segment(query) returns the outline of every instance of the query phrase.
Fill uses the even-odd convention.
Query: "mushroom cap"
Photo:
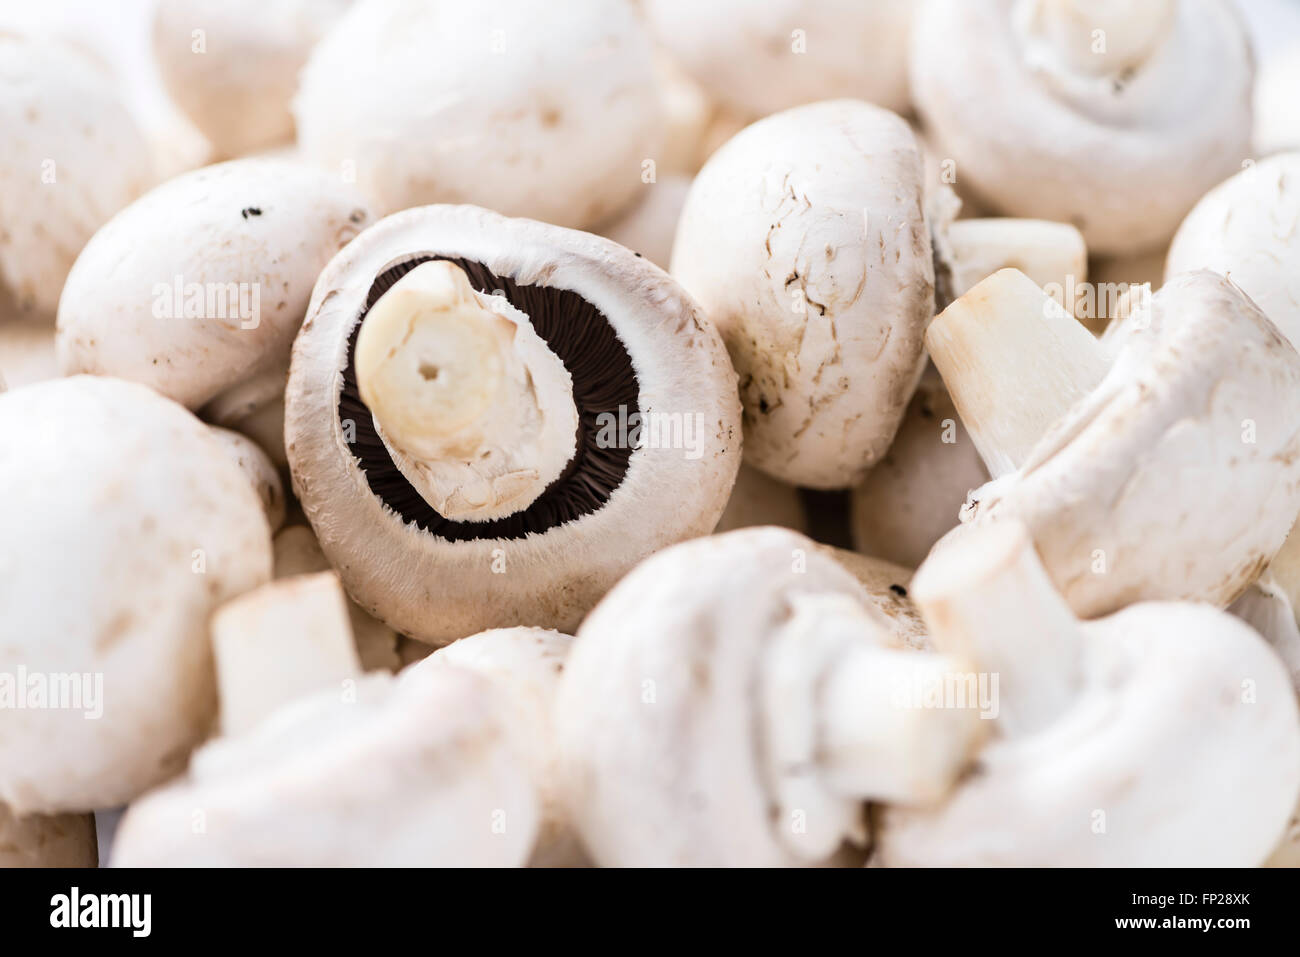
[[[1300,408],[1293,399],[1300,391],[1300,357],[1262,312],[1229,281],[1204,270],[1174,277],[1152,298],[1149,327],[1134,328],[1104,380],[1047,431],[1021,468],[972,492],[962,519],[976,523],[1016,517],[1028,526],[1048,574],[1078,616],[1095,617],[1142,599],[1193,599],[1226,606],[1252,582],[1282,544],[1300,507]]]
[[[395,676],[381,673],[364,676],[340,691],[324,691],[285,705],[244,736],[214,740],[194,755],[187,776],[134,802],[120,827],[114,849],[113,866],[519,866],[526,861],[536,833],[537,808],[530,768],[508,705],[485,678],[462,669],[429,667],[426,661]]]
[[[868,603],[883,617],[887,630],[892,637],[891,646],[930,651],[932,647],[926,626],[908,593],[914,570],[886,560],[830,546],[818,544],[817,551],[834,559],[854,576],[864,589]]]
[[[160,185],[117,215],[92,238],[74,265],[58,309],[58,352],[64,373],[87,372],[139,381],[194,410],[231,388],[283,365],[307,306],[313,282],[331,256],[362,229],[368,217],[359,197],[332,176],[293,161],[253,158],[220,164],[188,173]]]
[[[912,17],[913,0],[727,0],[699,3],[692,0],[644,0],[643,7],[656,36],[715,99],[743,115],[757,117],[818,100],[849,97],[870,101],[898,113],[908,110],[907,37]]]
[[[814,862],[823,849],[818,838],[859,836],[862,803],[830,792],[814,768],[786,769],[770,745],[768,722],[798,724],[802,719],[795,704],[778,714],[766,714],[761,686],[777,654],[772,650],[797,598],[825,596],[856,602],[868,627],[863,639],[887,643],[887,624],[874,612],[853,576],[806,537],[782,528],[753,528],[679,544],[649,558],[619,583],[584,621],[569,656],[556,707],[556,725],[565,766],[564,781],[571,818],[596,861],[604,866],[782,866]],[[817,796],[808,796],[809,834],[800,836],[787,825],[782,790],[788,777],[801,779]],[[832,670],[834,661],[817,661]]]
[[[576,837],[569,825],[563,803],[560,760],[554,729],[554,705],[573,636],[546,629],[521,627],[490,630],[459,640],[436,651],[430,658],[430,667],[451,667],[471,670],[489,679],[518,710],[525,737],[525,751],[533,764],[540,804],[540,825],[534,864],[574,863]]]
[[[359,0],[316,48],[303,71],[294,109],[303,156],[331,169],[355,173],[357,183],[382,214],[431,203],[471,203],[566,226],[587,227],[621,210],[638,192],[643,161],[654,159],[663,130],[651,45],[631,5],[623,0],[570,0],[558,5],[524,0]]]
[[[0,555],[0,674],[39,676],[50,690],[76,677],[84,708],[21,708],[0,710],[0,801],[18,812],[80,810],[120,804],[181,769],[190,750],[206,733],[216,706],[207,617],[218,604],[269,579],[272,549],[262,506],[244,474],[203,424],[178,406],[139,384],[80,376],[29,385],[0,396],[0,427],[8,438],[0,454],[5,493],[0,497],[0,521],[8,546]]]
[[[720,328],[738,373],[745,412],[746,462],[788,482],[818,488],[853,486],[886,451],[921,372],[924,327],[934,310],[934,275],[930,235],[922,205],[922,166],[914,137],[904,121],[885,110],[855,101],[832,101],[795,108],[750,125],[714,154],[694,181],[680,219],[671,270]]]
[[[1233,171],[1250,150],[1253,65],[1248,39],[1234,6],[1226,0],[1179,0],[1169,32],[1145,61],[1128,75],[1087,77],[1071,74],[1051,49],[1014,22],[1022,6],[1017,0],[927,0],[918,10],[912,33],[911,77],[914,101],[940,155],[955,159],[958,188],[1000,214],[1072,223],[1083,232],[1090,253],[1133,253],[1166,241],[1201,194]]]
[[[958,523],[960,510],[970,491],[988,481],[988,473],[945,388],[937,377],[922,381],[888,452],[852,492],[851,516],[854,548],[859,551],[910,567],[918,566],[935,543]]]
[[[94,818],[91,814],[37,815],[18,817],[0,804],[0,868],[29,867],[97,867],[98,853]]]
[[[169,0],[155,5],[152,35],[153,51],[169,94],[223,157],[235,157],[292,140],[294,129],[289,107],[298,84],[298,74],[314,45],[346,9],[351,0]],[[196,49],[201,35],[202,49]]]
[[[148,187],[154,174],[148,146],[106,75],[96,62],[69,45],[0,33],[0,129],[7,131],[0,169],[0,285],[8,286],[21,306],[53,314],[73,260],[97,229]]]
[[[1246,167],[1204,195],[1177,230],[1166,261],[1166,277],[1197,269],[1210,269],[1227,277],[1249,295],[1291,342],[1300,348],[1300,151],[1268,157]]]
[[[356,602],[403,634],[440,644],[489,628],[527,624],[571,630],[612,584],[637,561],[667,544],[711,531],[724,507],[740,458],[740,419],[734,375],[719,336],[696,305],[664,272],[616,244],[591,235],[467,206],[435,206],[405,211],[385,219],[341,251],[321,275],[294,351],[286,402],[286,443],[296,492],[325,552]],[[468,265],[473,282],[495,284],[526,315],[536,299],[544,312],[529,319],[586,390],[580,398],[585,444],[582,460],[526,510],[499,522],[447,522],[396,471],[378,439],[350,375],[352,342],[365,311],[397,274],[432,257]],[[620,407],[681,416],[691,425],[698,454],[667,441],[630,449],[623,443],[596,462],[598,410],[615,415]],[[577,316],[573,310],[595,311],[591,326],[556,321]],[[553,525],[558,514],[573,514],[563,525]]]
[[[613,240],[641,255],[662,268],[668,269],[677,226],[692,180],[688,176],[670,175],[644,186],[643,195],[616,217],[592,231]]]
[[[889,808],[879,836],[885,866],[1255,866],[1262,862],[1281,836],[1300,787],[1300,719],[1288,677],[1278,658],[1248,626],[1217,610],[1200,605],[1152,602],[1134,605],[1110,618],[1084,625],[1091,660],[1077,702],[1044,730],[1027,736],[998,738],[980,752],[976,769],[945,803],[931,810]]]
[[[212,426],[211,432],[243,472],[261,501],[271,534],[278,531],[284,523],[286,512],[286,503],[280,474],[267,455],[252,439],[240,433]]]

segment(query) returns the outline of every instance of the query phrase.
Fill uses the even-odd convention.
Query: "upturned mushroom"
[[[913,134],[901,118],[866,103],[844,100],[810,104],[769,117],[746,128],[718,151],[694,180],[678,225],[671,270],[720,329],[740,378],[747,462],[788,483],[820,489],[846,488],[858,483],[887,450],[922,372],[924,329],[936,306],[936,261],[940,263],[941,297],[951,296],[953,283],[969,282],[975,255],[986,255],[970,223],[952,224],[956,243],[943,235],[948,223],[930,222],[924,208],[921,161]],[[1052,276],[1083,268],[1084,250],[1074,230],[1011,222],[995,230],[1000,253],[1056,262]]]
[[[589,863],[564,808],[560,762],[554,727],[554,704],[573,637],[558,632],[535,628],[519,627],[489,630],[440,647],[429,659],[429,667],[451,667],[472,671],[488,679],[519,713],[519,723],[526,735],[525,751],[532,764],[539,799],[539,823],[537,840],[530,861],[533,866],[576,866]]]
[[[294,129],[289,107],[298,83],[298,75],[314,45],[343,13],[351,0],[169,0],[155,5],[152,33],[153,51],[169,94],[212,144],[219,158],[232,158],[292,141]]]
[[[669,543],[710,531],[721,514],[740,459],[740,427],[735,378],[720,339],[701,311],[665,273],[615,243],[587,234],[465,206],[433,206],[389,216],[345,248],[322,273],[295,348],[287,393],[286,442],[296,492],[327,556],[357,603],[401,633],[439,644],[492,627],[523,625],[572,629],[614,581],[638,560]]]
[[[469,203],[566,226],[586,228],[616,214],[636,196],[645,163],[654,161],[663,130],[651,44],[628,0],[569,0],[559,5],[525,0],[358,0],[315,49],[303,71],[294,109],[303,156],[333,171],[352,175],[381,215],[428,203]]]
[[[1177,230],[1165,264],[1166,277],[1197,269],[1210,269],[1227,277],[1251,298],[1294,345],[1300,344],[1300,152],[1290,152],[1253,162],[1202,197]]]
[[[0,526],[6,530],[0,557],[0,700],[8,698],[0,709],[0,801],[17,813],[86,810],[120,804],[181,770],[189,752],[206,734],[215,704],[207,617],[218,604],[269,579],[271,569],[270,536],[262,505],[240,469],[203,424],[180,407],[142,386],[106,378],[79,376],[25,386],[0,396],[0,429],[7,438],[0,455],[5,494],[0,495]]]
[[[1146,0],[1140,3],[1087,3],[1082,0],[928,0],[919,7],[912,32],[911,81],[916,107],[938,151],[956,162],[958,188],[996,213],[1072,223],[1080,228],[1091,251],[1107,255],[1140,251],[1164,243],[1200,195],[1233,171],[1250,151],[1253,66],[1248,39],[1233,4],[1224,0]]]
[[[933,321],[926,336],[928,349],[993,480],[970,494],[961,521],[976,525],[1013,518],[1027,525],[1052,580],[1078,616],[1095,617],[1142,599],[1191,599],[1226,606],[1254,580],[1281,545],[1300,506],[1300,409],[1293,400],[1300,387],[1300,356],[1253,303],[1230,282],[1210,272],[1175,276],[1103,346],[1031,281],[1014,270],[1003,270],[981,283]]]
[[[382,672],[362,675],[353,649],[341,588],[332,572],[278,581],[223,607],[213,622],[224,734],[194,753],[186,776],[135,801],[119,827],[112,862],[115,866],[481,866],[524,864],[533,843],[538,811],[530,765],[512,707],[487,680],[465,669],[421,663],[395,676]]]
[[[330,257],[363,228],[369,219],[360,197],[333,177],[291,160],[242,159],[194,171],[159,186],[120,213],[91,239],[73,268],[59,305],[57,349],[63,372],[110,375],[141,382],[213,420],[233,428],[282,395],[290,346],[305,313],[313,282]]]
[[[886,454],[852,492],[851,508],[853,548],[862,553],[912,568],[918,566],[936,542],[959,522],[958,515],[970,492],[988,482],[988,473],[952,401],[936,373],[928,371],[914,395],[896,435]]]
[[[669,50],[677,62],[701,84],[710,97],[741,116],[755,118],[814,101],[844,97],[868,101],[901,114],[909,109],[907,65],[908,35],[912,17],[912,0],[768,0],[762,3],[728,0],[700,3],[689,0],[644,0],[642,6],[658,41]]]
[[[975,701],[967,707],[926,707],[923,693],[968,670],[959,659],[906,649],[874,610],[851,575],[804,537],[784,529],[749,529],[676,545],[651,557],[618,584],[583,623],[567,661],[556,710],[567,806],[589,852],[601,865],[806,865],[826,861],[845,841],[863,843],[866,799],[924,802],[941,798],[963,766],[983,727]]]
[[[0,804],[0,868],[49,867],[96,867],[98,863],[96,835],[93,816],[87,814],[41,815],[17,816]]]
[[[21,309],[53,314],[70,268],[81,249],[103,223],[147,188],[154,177],[149,150],[134,121],[97,64],[71,45],[5,33],[0,34],[0,129],[6,130],[4,154],[0,159],[0,285],[8,287]]]
[[[1285,669],[1275,653],[1245,624],[1216,609],[1194,603],[1142,602],[1101,620],[1080,623],[1050,582],[1024,526],[1011,522],[978,530],[932,557],[917,572],[912,591],[938,647],[1000,677],[995,736],[979,751],[972,771],[943,803],[924,808],[887,808],[877,836],[881,864],[892,866],[1258,866],[1281,836],[1300,789],[1300,713]]]

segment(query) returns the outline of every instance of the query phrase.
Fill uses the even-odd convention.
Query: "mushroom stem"
[[[982,459],[994,478],[1016,471],[1048,428],[1101,381],[1108,369],[1107,354],[1095,338],[1027,276],[1014,269],[1003,269],[979,283],[933,320],[926,335],[926,346]]]
[[[1045,290],[1073,315],[1075,288],[1087,279],[1087,249],[1082,233],[1072,225],[1042,220],[1009,218],[979,218],[953,221],[946,228],[947,251],[951,257],[952,296],[962,296],[981,281],[1003,268],[1017,268]]]
[[[1056,56],[1076,72],[1092,76],[1113,75],[1135,66],[1147,58],[1163,38],[1169,35],[1177,10],[1176,0],[1022,0],[1019,12],[1027,32],[1044,40]]]
[[[439,513],[453,520],[488,521],[523,510],[560,476],[576,451],[578,420],[569,371],[532,328],[526,316],[500,297],[477,293],[460,267],[445,261],[429,261],[408,272],[374,304],[364,319],[355,347],[358,388],[397,467]]]
[[[955,541],[936,549],[913,578],[912,594],[939,649],[974,662],[991,677],[996,676],[998,726],[1008,735],[1028,734],[1043,728],[1069,707],[1082,683],[1083,637],[1077,621],[1048,578],[1023,524],[1008,520],[971,530]]]
[[[354,644],[345,597],[335,572],[326,572],[282,579],[263,586],[221,606],[213,616],[211,625],[220,699],[221,732],[232,736],[249,730],[282,705],[310,693],[337,686],[362,674]]]

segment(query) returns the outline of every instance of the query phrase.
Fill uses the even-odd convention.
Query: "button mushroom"
[[[217,604],[267,580],[271,571],[270,537],[263,509],[249,482],[209,430],[184,410],[141,385],[80,375],[31,385],[0,395],[0,472],[6,484],[0,510],[7,546],[0,554],[0,674],[10,678],[19,706],[0,708],[0,801],[18,813],[84,810],[120,804],[178,771],[207,729],[213,714],[213,676],[208,640],[208,615]]]
[[[96,837],[93,816],[86,814],[71,814],[50,816],[36,815],[18,817],[0,804],[0,868],[45,867],[96,867],[98,862]]]
[[[0,285],[9,287],[20,308],[53,314],[73,260],[95,231],[150,184],[153,172],[147,144],[99,65],[72,46],[5,33],[0,34],[0,128],[5,131],[5,146],[0,163]]]
[[[114,849],[114,866],[483,866],[523,864],[532,846],[537,824],[537,798],[515,713],[489,680],[464,669],[420,663],[395,676],[382,672],[362,675],[357,665],[340,588],[332,573],[275,582],[221,609],[214,624],[224,735],[194,753],[186,776],[135,801],[122,821]]]
[[[743,530],[677,545],[652,556],[617,585],[584,622],[569,655],[556,706],[567,805],[588,850],[601,865],[791,865],[824,862],[845,841],[863,840],[864,801],[871,797],[906,802],[933,800],[944,795],[981,733],[976,709],[910,706],[908,691],[966,670],[956,659],[903,648],[849,573],[798,533],[769,528]]]
[[[1124,323],[1114,356],[1032,282],[1014,270],[1003,270],[981,283],[932,322],[926,344],[994,481],[972,492],[961,519],[974,525],[1013,517],[1028,525],[1050,576],[1076,614],[1092,618],[1141,599],[1195,599],[1226,606],[1250,584],[1281,545],[1300,506],[1300,409],[1293,400],[1300,387],[1300,358],[1259,309],[1232,284],[1208,271],[1174,277],[1151,300],[1149,308]]]
[[[1023,526],[1009,522],[973,531],[966,539],[931,557],[913,580],[913,593],[938,647],[1000,677],[996,734],[978,754],[974,770],[942,804],[926,808],[888,808],[878,837],[885,866],[1251,866],[1261,863],[1282,833],[1300,788],[1300,717],[1288,676],[1279,659],[1249,627],[1223,612],[1196,603],[1138,603],[1110,617],[1081,624],[1056,593]]]
[[[321,275],[294,354],[287,395],[286,440],[295,490],[327,556],[358,604],[404,634],[439,644],[489,628],[525,624],[570,630],[618,577],[641,558],[665,545],[713,529],[739,465],[740,428],[734,375],[716,331],[665,273],[608,240],[531,221],[510,219],[473,207],[436,206],[406,211],[381,221],[342,251]]]
[[[382,215],[429,203],[472,203],[510,214],[583,229],[613,215],[631,201],[641,184],[642,164],[655,158],[662,127],[652,48],[633,8],[626,0],[569,0],[559,5],[522,0],[359,0],[315,49],[303,71],[294,109],[303,156],[332,170],[351,174]]]
[[[954,284],[972,281],[977,256],[995,255],[979,241],[979,226],[936,223],[939,240],[932,246],[930,222],[923,208],[922,167],[914,136],[901,118],[865,103],[843,100],[797,107],[750,125],[720,149],[694,180],[678,225],[671,270],[720,328],[739,376],[744,407],[746,461],[785,482],[823,490],[854,486],[887,450],[922,371],[922,333],[936,306],[935,261],[940,261],[945,299]],[[997,239],[997,258],[1011,253],[1056,263],[1052,276],[1084,269],[1083,245],[1071,228],[1009,222],[981,234]]]
[[[1204,195],[1177,230],[1165,265],[1166,277],[1197,269],[1209,269],[1224,275],[1241,288],[1295,345],[1300,343],[1300,152],[1281,154],[1253,163]]]
[[[284,524],[286,508],[283,488],[279,474],[267,455],[253,440],[242,434],[225,429],[213,427],[210,431],[245,475],[262,503],[270,531],[274,534]]]
[[[289,108],[303,66],[312,47],[346,9],[350,0],[166,0],[155,5],[152,33],[153,51],[169,94],[210,141],[220,158],[232,158],[291,141],[294,130]]]
[[[644,0],[643,7],[657,38],[683,67],[699,81],[710,96],[742,116],[758,117],[810,102],[844,96],[865,100],[897,112],[906,112],[909,106],[907,67],[908,34],[912,15],[912,0],[738,0],[713,0],[707,4],[688,0]]]
[[[919,7],[912,33],[911,76],[916,107],[940,154],[955,161],[957,187],[997,213],[1071,223],[1081,228],[1090,250],[1107,255],[1140,251],[1167,240],[1199,196],[1235,168],[1250,151],[1252,66],[1249,43],[1236,11],[1228,0],[1144,0],[1140,3],[1086,3],[1081,0],[928,0]]]
[[[330,257],[365,225],[368,216],[355,193],[324,173],[288,160],[245,159],[196,170],[161,185],[123,211],[95,235],[76,262],[59,306],[57,347],[63,371],[111,375],[142,382],[195,411],[213,403],[240,410],[219,415],[222,424],[238,428],[239,420],[282,394],[289,349],[306,309],[313,282]]]

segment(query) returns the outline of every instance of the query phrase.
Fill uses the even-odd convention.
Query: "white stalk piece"
[[[357,679],[362,673],[350,628],[345,596],[333,571],[278,580],[222,606],[212,618],[212,633],[221,703],[221,734],[240,735],[257,725],[282,704],[320,689],[342,687],[344,682]]]
[[[1026,277],[1008,269],[980,283],[931,323],[926,344],[994,481],[970,494],[961,520],[977,524],[1014,517],[1028,525],[1050,576],[1075,612],[1085,618],[1108,613],[1140,599],[1195,599],[1226,606],[1246,588],[1281,545],[1300,506],[1300,409],[1293,400],[1300,387],[1300,357],[1258,308],[1227,280],[1206,271],[1175,277],[1150,300],[1149,308],[1134,312],[1104,347]]]
[[[460,267],[445,261],[430,261],[415,268],[391,287],[367,313],[357,340],[356,364],[359,389],[399,470],[443,517],[483,522],[524,509],[559,476],[575,453],[578,422],[570,375],[521,313],[502,298],[477,293]]]
[[[1073,313],[1073,302],[1064,300],[1068,291],[1087,279],[1087,251],[1083,236],[1077,228],[1065,223],[1009,218],[979,218],[954,221],[946,227],[946,238],[952,259],[951,291],[954,298],[963,295],[979,282],[1003,268],[1016,268],[1041,287],[1053,286],[1054,297],[1068,312]]]
[[[1140,602],[1109,618],[1079,623],[1051,585],[1024,526],[1011,522],[977,530],[921,566],[912,588],[936,644],[949,654],[972,655],[981,671],[999,673],[996,735],[978,756],[978,772],[966,778],[944,803],[928,808],[887,808],[879,833],[880,863],[893,866],[1253,866],[1263,862],[1282,834],[1300,789],[1300,715],[1286,670],[1274,652],[1244,623],[1204,604]]]
[[[656,553],[617,585],[584,622],[569,657],[556,708],[569,814],[597,863],[604,865],[787,865],[825,862],[844,841],[862,842],[864,802],[869,798],[921,804],[941,798],[962,770],[984,727],[975,707],[926,707],[914,693],[968,672],[960,658],[911,650],[878,612],[850,573],[808,539],[788,530],[758,527],[689,542]]]

